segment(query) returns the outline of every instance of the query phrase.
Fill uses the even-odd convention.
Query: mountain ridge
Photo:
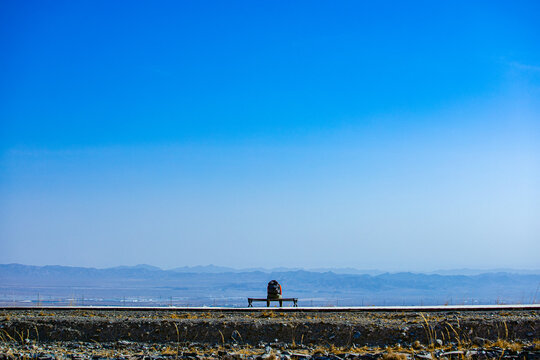
[[[91,269],[100,271],[107,270],[119,270],[123,271],[135,270],[158,271],[180,273],[239,273],[260,272],[267,273],[286,272],[303,271],[315,273],[323,273],[330,272],[342,275],[370,275],[375,276],[385,274],[412,273],[414,274],[454,276],[455,275],[465,275],[469,276],[493,273],[503,273],[529,275],[540,275],[540,269],[513,269],[509,268],[477,269],[464,268],[458,269],[445,269],[430,271],[387,271],[376,269],[358,269],[350,267],[340,268],[290,268],[286,267],[266,268],[262,267],[252,268],[235,268],[210,264],[208,265],[184,266],[168,269],[164,269],[150,264],[122,265],[102,268],[62,265],[29,265],[17,263],[8,263],[6,264],[0,264],[0,267],[9,266],[28,267],[26,268],[67,269]]]

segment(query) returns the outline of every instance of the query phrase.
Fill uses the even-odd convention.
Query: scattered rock
[[[55,356],[51,354],[43,354],[45,355],[40,355],[36,358],[39,360],[54,360],[55,358]]]
[[[474,337],[472,343],[478,346],[484,346],[486,344],[487,340],[484,338],[478,337]]]
[[[457,356],[462,355],[465,353],[462,351],[451,351],[449,352],[445,352],[440,355],[443,356],[447,356],[445,357],[452,356]]]

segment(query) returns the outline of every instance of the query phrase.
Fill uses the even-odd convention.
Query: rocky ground
[[[403,360],[410,359],[540,359],[540,312],[535,310],[489,311],[478,312],[444,311],[426,313],[410,312],[307,312],[303,311],[283,312],[278,309],[243,312],[217,311],[177,311],[163,310],[141,311],[86,310],[5,310],[0,310],[0,359],[22,358],[53,359],[194,359],[217,358],[242,359],[294,359],[298,358],[329,359]]]

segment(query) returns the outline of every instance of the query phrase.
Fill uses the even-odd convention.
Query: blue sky
[[[0,262],[97,266],[148,263],[166,268],[210,263],[229,266],[351,267],[390,270],[432,270],[440,268],[539,268],[540,240],[540,30],[540,4],[534,1],[438,2],[252,2],[213,2],[1,1],[0,6],[0,162]]]

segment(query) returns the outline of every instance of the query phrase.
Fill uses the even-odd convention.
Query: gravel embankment
[[[425,313],[407,312],[282,312],[278,309],[238,313],[223,311],[196,312],[184,311],[42,310],[0,310],[0,358],[20,357],[47,358],[123,358],[212,358],[221,357],[244,358],[290,358],[327,357],[399,360],[413,357],[426,360],[435,358],[462,359],[466,357],[482,359],[491,358],[540,359],[540,310],[479,311],[475,312],[445,311]]]

